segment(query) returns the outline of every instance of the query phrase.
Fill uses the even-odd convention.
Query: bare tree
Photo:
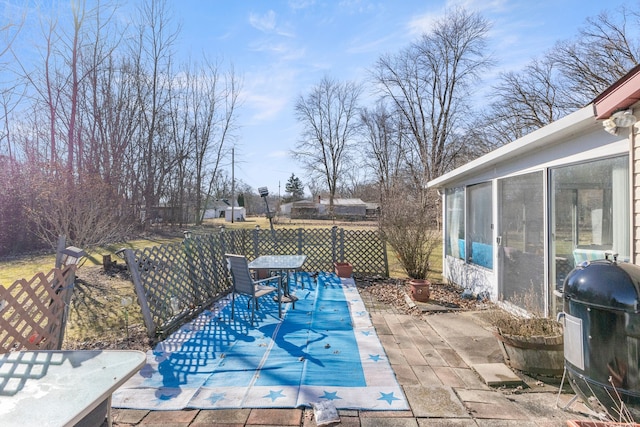
[[[20,11],[18,6],[12,5],[8,3],[3,4],[5,9],[4,13],[0,13],[0,58],[11,51],[13,44],[17,38],[25,22],[27,13],[27,1],[25,3],[21,11]],[[0,63],[0,70],[4,67],[4,63]]]
[[[552,122],[574,110],[573,105],[564,98],[560,92],[558,82],[558,72],[556,64],[547,58],[540,60],[533,60],[520,72],[509,72],[501,74],[497,85],[493,87],[492,102],[489,109],[474,128],[481,129],[485,134],[484,139],[501,145],[510,142]]]
[[[360,86],[351,82],[341,83],[326,76],[310,92],[306,97],[301,95],[294,106],[297,119],[303,126],[303,133],[301,139],[296,146],[297,150],[292,153],[295,158],[299,159],[310,173],[323,179],[329,192],[329,210],[333,214],[333,205],[339,179],[347,166],[350,146],[354,141],[357,131],[358,101],[362,91]]]
[[[500,74],[499,84],[495,86],[490,107],[474,130],[479,133],[478,138],[503,144],[510,142],[552,122],[588,104],[604,90],[628,72],[640,59],[640,44],[638,39],[630,36],[640,28],[640,13],[622,6],[614,12],[604,12],[587,20],[574,38],[559,42],[540,59],[533,59],[520,71]]]
[[[613,13],[603,12],[595,17],[587,19],[584,27],[579,30],[577,37],[573,40],[558,42],[554,48],[549,51],[549,58],[557,64],[561,74],[561,83],[562,95],[572,102],[574,110],[580,108],[592,101],[595,97],[625,74],[640,61],[640,44],[638,38],[631,37],[640,29],[640,15],[636,10],[622,6]]]
[[[473,84],[492,63],[486,52],[486,36],[489,29],[489,23],[478,14],[459,8],[449,12],[434,24],[431,30],[423,34],[419,40],[398,54],[382,56],[377,62],[372,72],[373,79],[381,94],[393,104],[394,114],[400,115],[403,135],[402,142],[406,156],[405,163],[411,172],[414,189],[424,188],[424,183],[446,172],[451,168],[462,149],[458,130],[466,126],[465,117],[470,108],[468,101]]]
[[[136,95],[138,99],[137,104],[140,108],[141,125],[140,144],[138,151],[139,168],[137,177],[140,183],[145,210],[144,225],[149,226],[151,222],[153,209],[159,202],[163,191],[164,180],[171,165],[168,133],[161,132],[167,126],[167,111],[170,97],[165,89],[166,83],[173,78],[171,61],[173,45],[180,29],[171,26],[170,13],[166,0],[157,1],[146,0],[141,7],[140,12],[141,21],[138,28],[138,38],[133,46],[131,55],[134,61],[138,84]]]
[[[212,102],[209,122],[205,121],[201,125],[209,124],[201,139],[206,140],[208,148],[202,153],[203,163],[208,162],[208,173],[210,177],[209,184],[205,192],[198,185],[198,197],[195,210],[200,214],[196,221],[198,225],[203,222],[206,202],[211,196],[215,181],[220,171],[221,164],[234,140],[234,132],[236,125],[237,108],[239,104],[239,96],[242,84],[232,66],[227,73],[221,76],[221,84],[210,84],[207,91]],[[211,74],[218,69],[217,65],[209,64],[209,69],[204,71]],[[202,174],[203,179],[206,174]]]
[[[13,160],[13,152],[10,131],[9,116],[18,103],[22,96],[19,86],[16,82],[0,81],[0,118],[2,118],[3,126],[0,132],[0,155],[4,151],[9,158]],[[0,76],[2,76],[7,67],[7,63],[1,59],[9,53],[25,22],[27,9],[26,5],[21,13],[13,19],[8,17],[13,15],[7,12],[0,14]],[[6,9],[12,8],[10,4],[5,4]],[[11,162],[12,168],[15,163]],[[3,145],[7,148],[3,150]]]
[[[384,103],[380,100],[373,109],[363,108],[360,113],[361,133],[364,140],[364,163],[372,171],[379,188],[379,198],[384,198],[391,190],[393,183],[399,179],[402,174],[406,157],[402,141],[402,134],[397,120],[400,116],[394,116]]]

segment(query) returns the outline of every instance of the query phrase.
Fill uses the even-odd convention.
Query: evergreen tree
[[[303,199],[304,195],[304,186],[301,180],[292,173],[291,176],[287,182],[285,187],[285,191],[290,194],[290,201],[295,201]]]

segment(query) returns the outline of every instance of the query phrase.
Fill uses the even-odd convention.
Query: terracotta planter
[[[563,335],[561,334],[554,336],[538,336],[526,337],[522,336],[505,334],[496,329],[494,334],[498,340],[506,362],[508,365],[517,370],[533,374],[538,374],[556,376],[562,375],[564,367],[564,352]]]
[[[425,302],[429,301],[430,295],[430,281],[423,279],[412,279],[409,281],[410,289],[410,295],[413,300],[421,302]]]
[[[334,265],[335,271],[338,276],[338,277],[345,278],[350,278],[352,274],[353,270],[353,268],[351,264],[347,262],[335,262]]]

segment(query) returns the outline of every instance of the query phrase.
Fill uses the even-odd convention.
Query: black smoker
[[[640,379],[639,375],[640,357],[640,266],[617,261],[614,255],[613,260],[609,258],[590,262],[584,262],[570,272],[564,283],[564,358],[569,380],[574,391],[596,412],[602,412],[603,408],[617,420],[620,416],[620,403],[624,403],[635,420],[640,419]]]

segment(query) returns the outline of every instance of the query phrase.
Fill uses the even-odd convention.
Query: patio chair
[[[224,254],[227,260],[231,278],[233,284],[232,297],[232,312],[231,317],[234,318],[235,300],[235,295],[238,294],[249,296],[248,309],[251,308],[251,326],[253,326],[255,311],[258,307],[258,299],[273,292],[277,291],[277,287],[270,286],[262,284],[276,280],[281,280],[280,276],[273,276],[258,280],[254,280],[248,267],[248,263],[245,256],[233,254]],[[278,282],[277,286],[281,286]]]

